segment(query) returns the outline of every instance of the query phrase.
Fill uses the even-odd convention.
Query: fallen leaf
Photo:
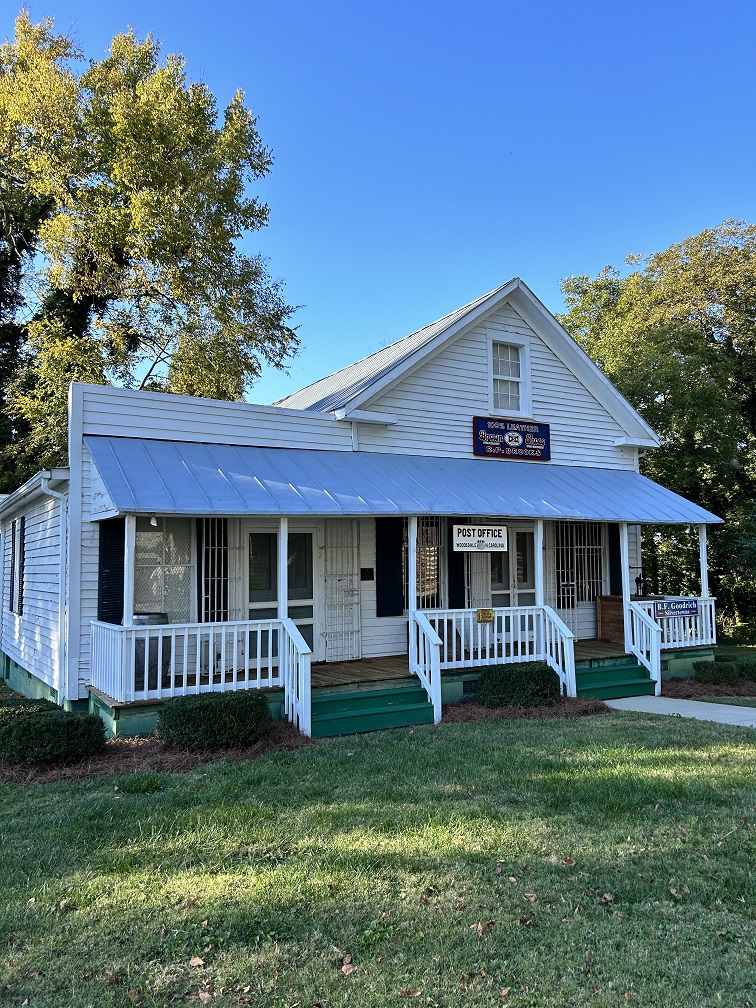
[[[670,892],[676,899],[680,899],[682,898],[682,894],[674,888],[670,888]]]
[[[201,922],[201,927],[207,927],[208,923],[208,920],[206,919]]]
[[[421,990],[416,988],[413,988],[402,991],[398,991],[398,997],[409,997],[413,998],[418,997],[422,994]]]
[[[519,880],[517,878],[513,876],[509,876],[508,879],[511,883],[515,883]]]
[[[586,950],[584,954],[584,961],[586,965],[590,965],[591,963],[591,954],[589,950]]]
[[[511,990],[511,987],[501,988],[501,997],[506,998],[509,994]]]
[[[538,898],[535,893],[523,893],[523,898],[530,902],[535,902]]]
[[[347,954],[342,957],[342,963],[344,964],[348,964],[352,963],[353,959],[352,955],[351,954]]]
[[[189,909],[193,907],[197,904],[198,900],[197,898],[188,898],[185,903],[185,908]]]
[[[205,961],[199,956],[195,956],[190,959],[189,966],[192,967],[200,967],[205,965]]]
[[[601,898],[600,903],[605,905],[613,902],[615,898],[613,894],[609,892],[605,892]]]
[[[201,1003],[206,1004],[213,1000],[213,995],[208,992],[204,991],[198,993],[198,998]]]
[[[535,922],[533,918],[524,917],[520,919],[519,923],[524,926],[534,926]]]
[[[350,975],[357,971],[357,967],[352,963],[344,963],[341,967],[341,971],[346,975]]]
[[[564,859],[564,864],[568,866],[574,866],[576,863],[576,861],[570,857],[568,857]]]
[[[469,925],[469,929],[477,931],[479,937],[482,936],[484,928],[482,922],[478,922],[477,924]]]

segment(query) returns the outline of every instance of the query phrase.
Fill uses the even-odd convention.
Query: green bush
[[[255,742],[264,734],[270,719],[270,712],[264,695],[255,689],[224,693],[208,693],[174,698],[168,701],[161,707],[156,726],[156,734],[167,746],[193,751],[246,746]]]
[[[732,662],[700,661],[692,662],[694,671],[694,678],[701,683],[720,685],[730,685],[736,682],[740,677],[737,664]]]
[[[11,701],[7,703],[3,695],[3,704],[0,708],[0,760],[10,763],[27,765],[40,762],[60,763],[78,760],[93,755],[101,750],[105,743],[104,724],[98,715],[72,713],[46,701],[30,701],[26,704]]]
[[[743,658],[737,660],[736,667],[739,677],[739,678],[752,681],[756,681],[756,658]]]
[[[485,666],[481,668],[478,692],[478,698],[483,705],[489,707],[512,706],[538,706],[551,704],[560,698],[561,692],[560,682],[557,673],[544,662],[534,661],[514,664]]]
[[[737,661],[737,656],[733,654],[725,653],[718,653],[714,655],[714,661],[718,663],[732,663]]]

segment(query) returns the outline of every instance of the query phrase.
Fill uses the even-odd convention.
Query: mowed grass
[[[756,992],[753,858],[754,732],[675,718],[615,713],[577,720],[509,721],[429,726],[338,739],[240,764],[220,763],[183,775],[146,772],[73,784],[3,786],[0,937],[5,947],[0,1003],[79,1008],[194,1004],[266,1006],[520,1006],[750,1006]]]

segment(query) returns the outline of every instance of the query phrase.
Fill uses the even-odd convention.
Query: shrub
[[[740,677],[737,664],[732,662],[700,661],[692,662],[694,671],[694,678],[701,683],[720,685],[730,685],[737,681]]]
[[[10,763],[27,765],[40,762],[59,763],[77,760],[93,755],[101,750],[105,743],[104,724],[96,714],[82,714],[66,711],[46,701],[31,701],[27,704],[11,702],[0,707],[0,759]]]
[[[739,677],[739,678],[752,681],[756,681],[756,658],[745,658],[737,660],[736,667]]]
[[[478,698],[483,705],[488,707],[511,706],[536,706],[552,704],[562,695],[558,674],[544,662],[535,661],[515,664],[485,666],[481,668],[478,692]]]
[[[264,734],[270,719],[270,712],[264,694],[254,690],[224,693],[208,693],[174,698],[168,701],[161,707],[156,726],[156,733],[161,740],[170,747],[195,751],[219,748],[241,747],[252,744]]]

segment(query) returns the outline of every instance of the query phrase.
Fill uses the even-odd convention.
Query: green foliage
[[[741,619],[756,611],[756,485],[756,329],[756,227],[743,222],[729,221],[646,258],[628,257],[632,271],[624,275],[608,266],[594,280],[586,276],[570,277],[563,282],[567,311],[560,321],[662,438],[662,447],[646,454],[640,462],[644,474],[726,519],[725,526],[711,528],[709,556],[712,592],[717,598],[720,613]],[[658,593],[699,592],[697,542],[682,529],[656,528],[644,531],[646,589]]]
[[[739,678],[751,681],[756,681],[756,658],[748,659],[739,658],[736,664],[736,668],[738,673]]]
[[[151,794],[162,790],[164,783],[164,779],[163,775],[155,771],[149,770],[141,770],[130,774],[120,779],[117,784],[118,789],[123,793],[132,795]]]
[[[207,693],[170,699],[161,707],[156,726],[156,734],[169,747],[194,751],[247,746],[254,743],[264,734],[270,719],[270,710],[263,694],[254,690],[223,693]]]
[[[709,661],[693,661],[694,677],[699,682],[718,685],[731,685],[741,678],[738,663]]]
[[[19,452],[32,452],[36,466],[65,463],[67,385],[72,381],[121,384],[224,399],[240,399],[264,362],[280,367],[298,343],[287,321],[293,312],[260,257],[239,252],[239,239],[267,224],[268,207],[248,193],[248,186],[269,172],[272,161],[257,132],[255,120],[239,91],[221,114],[209,88],[189,81],[182,56],[161,56],[160,47],[151,37],[139,41],[131,31],[115,36],[108,57],[77,72],[81,52],[46,19],[35,25],[23,11],[16,21],[15,38],[0,48],[0,323],[15,328],[0,336],[0,368],[4,342],[9,348],[12,372],[3,383],[17,482],[25,475]],[[20,287],[42,267],[34,317],[21,319]]]
[[[535,661],[501,665],[485,666],[481,668],[478,690],[478,698],[483,705],[488,707],[515,706],[525,707],[547,705],[554,703],[561,696],[560,683],[557,673],[544,662]]]
[[[67,712],[50,701],[27,699],[3,687],[0,691],[0,760],[13,764],[62,763],[85,758],[98,752],[104,745],[104,724],[97,715]]]
[[[733,654],[727,654],[719,653],[714,655],[714,661],[720,663],[733,663],[738,660],[737,656]]]

